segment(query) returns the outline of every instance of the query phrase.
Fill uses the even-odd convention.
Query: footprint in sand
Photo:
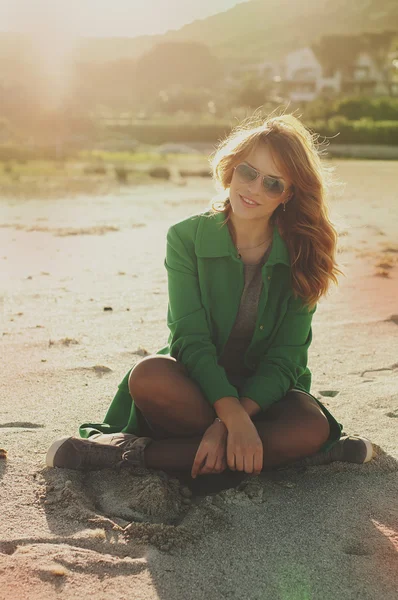
[[[73,368],[70,370],[77,371],[94,371],[94,373],[100,376],[112,372],[112,369],[106,366],[102,365],[95,365],[91,367],[79,367]]]
[[[328,397],[334,397],[338,395],[339,393],[339,391],[333,390],[321,390],[323,391],[319,391],[319,393],[321,396]]]
[[[364,542],[360,541],[353,541],[348,542],[344,545],[342,550],[346,554],[356,556],[368,556],[374,553]]]
[[[398,314],[396,315],[392,315],[388,318],[384,320],[387,322],[392,322],[396,325],[398,325]]]
[[[385,413],[387,417],[394,418],[398,418],[398,408],[396,411],[392,411],[392,412]]]
[[[3,561],[7,560],[5,555],[12,556],[12,570],[34,565],[34,573],[43,580],[52,582],[58,585],[73,571],[79,573],[92,573],[102,577],[106,576],[136,575],[149,568],[147,561],[143,556],[144,552],[132,544],[117,544],[105,539],[100,535],[101,531],[96,531],[84,533],[70,540],[66,537],[50,538],[34,538],[20,539],[13,542],[0,543],[0,552],[3,556]]]
[[[43,424],[41,424],[29,422],[23,422],[25,421],[20,422],[16,422],[0,423],[0,428],[17,428],[34,429],[43,428],[46,426]]]
[[[362,377],[367,376],[364,374],[371,373],[383,373],[383,375],[385,371],[396,371],[394,370],[398,369],[398,363],[394,363],[389,367],[385,367],[373,369],[369,369],[362,372],[360,375]]]
[[[49,346],[58,345],[70,346],[71,345],[79,344],[80,342],[74,338],[72,338],[66,337],[56,341],[50,339],[49,342]]]

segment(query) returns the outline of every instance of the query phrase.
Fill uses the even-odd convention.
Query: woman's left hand
[[[191,473],[192,478],[196,478],[197,475],[201,475],[213,473],[220,473],[227,468],[226,457],[227,427],[221,421],[215,421],[208,428],[204,434],[196,454],[192,468]]]

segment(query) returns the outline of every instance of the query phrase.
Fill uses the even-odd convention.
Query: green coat
[[[164,263],[167,271],[169,300],[167,322],[170,332],[167,345],[158,350],[156,354],[172,356],[185,365],[191,378],[198,384],[210,404],[225,396],[239,397],[237,390],[228,380],[224,368],[217,364],[235,321],[244,285],[244,268],[232,240],[227,226],[221,226],[225,214],[208,211],[190,217],[170,227],[167,234],[167,249]],[[251,398],[264,410],[282,398],[292,388],[310,392],[311,373],[307,365],[307,356],[312,337],[311,323],[316,307],[309,312],[302,300],[293,296],[289,253],[275,225],[274,227],[272,250],[262,269],[263,286],[259,302],[255,330],[243,359],[244,363],[252,372],[243,385],[240,395]],[[137,410],[128,390],[128,378],[131,368],[124,378],[102,424],[83,424],[79,432],[84,438],[98,431],[112,433],[119,431],[139,434]]]

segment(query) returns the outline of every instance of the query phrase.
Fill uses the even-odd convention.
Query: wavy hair
[[[278,161],[282,170],[292,183],[291,198],[287,203],[285,213],[280,204],[273,213],[270,222],[277,225],[278,230],[288,249],[291,263],[292,286],[295,297],[301,297],[310,310],[314,308],[320,298],[327,293],[331,282],[338,284],[337,274],[344,274],[337,266],[335,258],[338,235],[329,218],[326,200],[327,190],[332,181],[331,175],[333,168],[322,166],[321,159],[322,152],[317,145],[318,136],[311,133],[292,113],[267,118],[258,124],[258,119],[250,118],[232,130],[225,140],[220,143],[210,159],[214,181],[222,199],[212,201],[210,216],[217,212],[224,212],[226,216],[223,225],[229,221],[232,210],[228,196],[234,168],[240,162],[259,144],[267,145],[274,160]]]

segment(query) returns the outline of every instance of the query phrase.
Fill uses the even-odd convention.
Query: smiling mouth
[[[240,196],[240,197],[244,203],[245,203],[251,206],[257,206],[260,205],[256,202],[252,201],[252,200],[245,197],[241,195]]]

